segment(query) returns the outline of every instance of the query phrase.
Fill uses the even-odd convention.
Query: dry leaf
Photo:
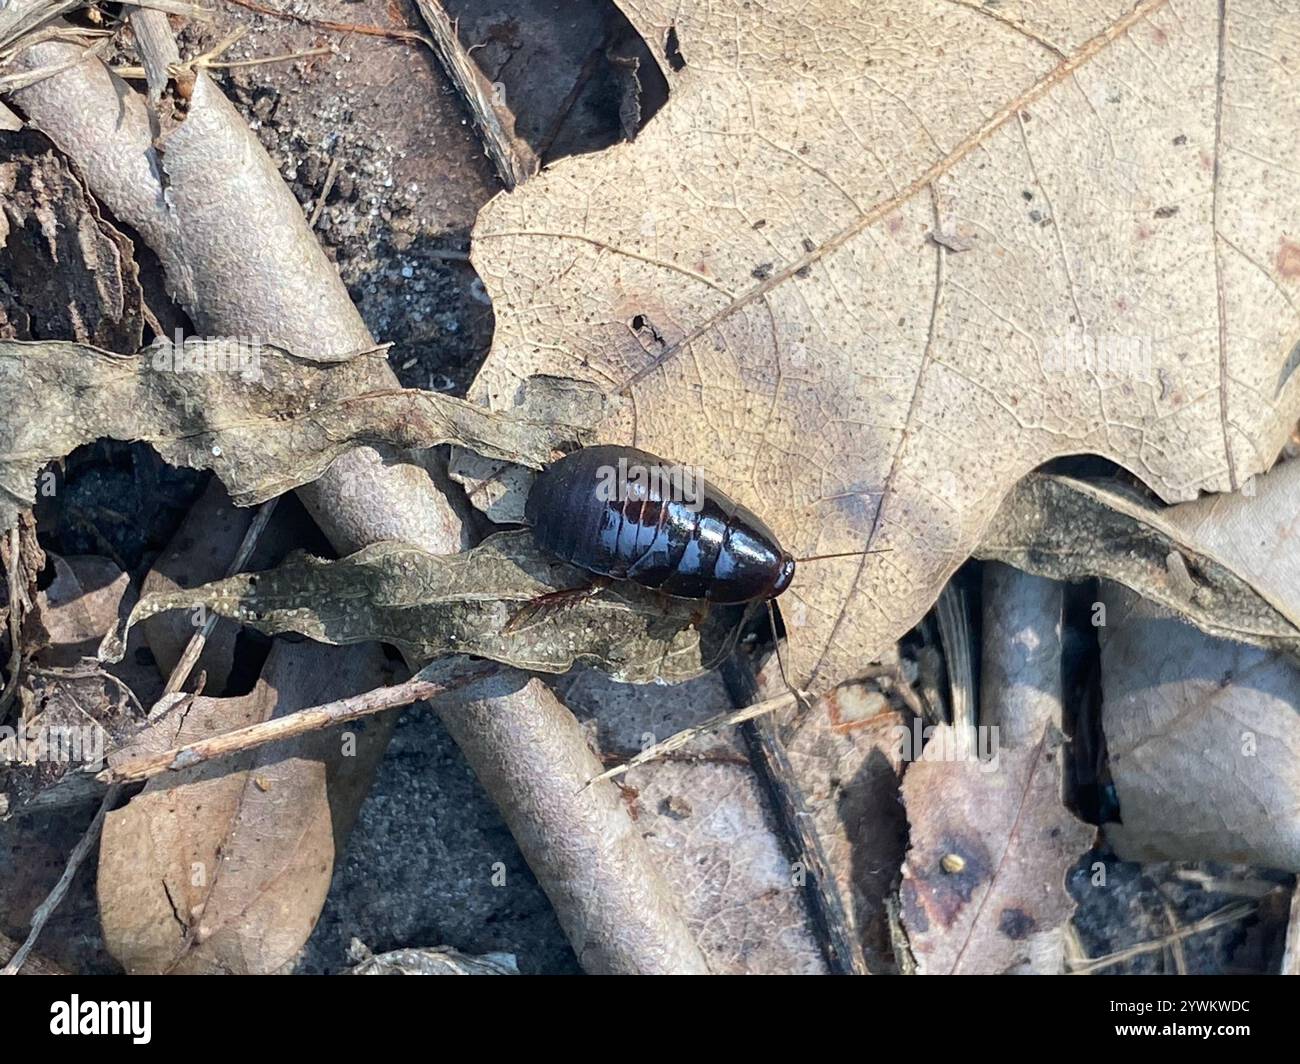
[[[168,779],[151,781],[127,806],[108,814],[101,843],[98,887],[101,918],[108,948],[129,973],[272,973],[291,960],[313,929],[331,880],[340,807],[356,803],[335,793],[333,782],[359,774],[363,780],[386,741],[370,743],[361,721],[347,726],[355,736],[356,755],[328,764],[344,739],[337,730],[265,748]],[[342,652],[308,643],[275,645],[256,688],[248,695],[224,699],[175,695],[147,732],[109,756],[110,765],[126,757],[201,738],[327,700],[368,690],[388,680],[390,669],[379,647],[358,647]]]
[[[713,974],[821,974],[827,967],[808,913],[805,896],[774,820],[768,799],[735,728],[696,738],[671,759],[654,761],[629,771],[618,783],[637,830],[663,874]],[[733,708],[725,686],[716,672],[665,691],[619,684],[592,670],[578,670],[558,682],[561,698],[595,734],[593,743],[610,758],[618,758]]]
[[[1300,411],[1300,391],[1287,359],[1300,335],[1300,201],[1291,161],[1300,156],[1299,11],[1292,5],[1117,0],[1006,5],[885,3],[645,0],[621,5],[659,60],[671,97],[631,144],[561,161],[483,209],[474,233],[474,262],[495,302],[496,340],[473,394],[496,410],[513,405],[520,380],[537,371],[591,380],[632,395],[631,409],[603,424],[600,436],[692,464],[767,520],[795,556],[889,547],[889,552],[806,564],[782,601],[797,681],[820,689],[852,675],[924,613],[1017,479],[1053,456],[1094,451],[1135,471],[1167,502],[1234,487],[1270,465]],[[978,240],[956,255],[930,234],[970,231]]]
[[[709,670],[732,650],[743,610],[721,607],[701,610],[695,602],[664,597],[625,581],[566,604],[547,609],[543,596],[591,587],[591,575],[555,560],[536,546],[529,531],[497,533],[472,550],[454,555],[434,555],[408,544],[378,543],[336,562],[297,553],[271,572],[241,575],[194,588],[144,596],[131,613],[127,627],[164,610],[204,607],[270,634],[293,631],[333,645],[376,640],[396,646],[415,661],[447,654],[471,654],[534,671],[563,672],[577,662],[595,663],[616,679],[634,683],[681,681]],[[100,653],[105,660],[119,660],[122,632],[106,639]]]
[[[1107,825],[1106,832],[1120,854],[1134,860],[1214,860],[1299,871],[1300,859],[1300,670],[1293,657],[1205,635],[1119,588],[1103,584],[1104,625],[1099,628],[1102,655],[1103,719],[1110,764],[1123,823]],[[1203,499],[1172,508],[1162,515],[1184,540],[1219,557],[1264,591],[1291,616],[1300,615],[1300,573],[1294,547],[1300,512],[1300,463],[1292,459],[1252,483],[1250,493]]]
[[[1237,537],[1234,528],[1211,539],[1178,518],[1184,507],[1158,509],[1117,489],[1063,477],[1032,475],[1022,480],[1004,501],[975,552],[979,558],[1001,561],[1032,573],[1064,581],[1105,576],[1190,621],[1207,633],[1300,654],[1300,589],[1282,594],[1280,582],[1260,574],[1258,556],[1250,537]],[[1215,500],[1192,504],[1190,516],[1221,505]]]
[[[899,794],[900,778],[906,766],[902,763],[899,735],[910,730],[910,718],[892,707],[881,693],[864,685],[847,685],[827,693],[809,712],[797,718],[783,739],[788,759],[857,938],[869,972],[890,972],[895,967],[886,916],[886,901],[894,886],[906,845],[907,825]]]
[[[332,362],[303,358],[255,340],[188,340],[182,345],[158,344],[137,356],[124,356],[73,343],[0,341],[0,404],[19,414],[0,421],[0,528],[10,528],[18,511],[34,500],[34,479],[44,465],[99,437],[147,441],[172,464],[215,470],[238,505],[252,505],[317,479],[341,455],[365,442],[412,449],[454,442],[489,456],[539,467],[551,459],[556,449],[581,437],[583,427],[562,423],[552,409],[552,395],[565,405],[556,409],[585,409],[571,397],[590,388],[565,381],[535,379],[519,416],[503,417],[443,394],[383,387],[383,355],[366,353]]]
[[[37,665],[72,668],[86,658],[94,658],[101,639],[118,624],[124,598],[130,606],[135,597],[130,591],[130,577],[111,560],[97,556],[74,556],[66,558],[50,553],[49,558],[54,570],[54,577],[47,588],[37,596],[37,615],[50,643],[36,654]]]
[[[1100,629],[1103,695],[1103,721],[1110,773],[1116,789],[1122,823],[1106,824],[1106,833],[1120,857],[1134,861],[1208,860],[1300,871],[1300,673],[1294,661],[1261,649],[1204,635],[1122,589],[1111,587],[1101,593],[1108,623]]]
[[[19,696],[25,709],[21,717],[0,730],[0,818],[78,804],[101,797],[103,791],[83,769],[93,772],[102,767],[104,752],[133,738],[145,724],[142,703],[162,688],[154,667],[139,664],[130,653],[120,664],[107,669],[95,662],[96,647],[135,600],[128,578],[113,562],[98,556],[64,557],[51,553],[47,556],[55,575],[49,586],[35,595],[35,609],[27,619],[25,652],[32,660],[23,671]]]
[[[1065,873],[1091,845],[1095,831],[1073,817],[1061,803],[1060,733],[1050,726],[1039,744],[1017,749],[1000,749],[995,762],[938,758],[938,752],[955,750],[956,737],[950,725],[937,726],[920,759],[911,765],[903,779],[903,796],[911,826],[910,847],[903,871],[902,918],[919,971],[926,974],[995,974],[1030,971],[1046,974],[1061,970],[1059,932],[1075,907],[1065,888]]]

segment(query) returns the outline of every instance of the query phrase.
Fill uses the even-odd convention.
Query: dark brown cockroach
[[[539,546],[567,562],[605,577],[629,580],[675,597],[735,604],[774,599],[790,585],[797,564],[759,517],[689,469],[629,446],[602,445],[580,449],[553,463],[537,477],[526,502],[526,517]]]

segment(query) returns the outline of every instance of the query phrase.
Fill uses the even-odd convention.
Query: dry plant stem
[[[497,666],[485,664],[471,667],[462,662],[436,663],[405,682],[311,707],[154,754],[128,759],[101,771],[95,778],[105,784],[137,782],[170,772],[183,770],[272,743],[318,731],[352,720],[434,697],[482,678],[495,670]]]
[[[9,602],[8,611],[8,623],[11,646],[6,684],[0,696],[0,720],[4,720],[16,695],[21,667],[21,635],[24,592],[20,585],[19,568],[19,558],[21,547],[21,535],[19,527],[15,526],[10,532],[10,544],[5,559]]]
[[[431,42],[417,31],[316,18],[264,5],[253,0],[227,0],[227,2],[259,14],[295,22],[300,24],[343,33],[354,33],[362,35],[423,44],[432,47]]]
[[[616,778],[631,770],[649,762],[663,758],[685,746],[699,736],[751,721],[795,704],[797,700],[793,693],[785,693],[730,712],[716,715],[695,726],[686,728],[647,748],[629,760],[608,769],[589,781],[584,787],[603,780]]]
[[[416,5],[431,34],[435,52],[448,77],[458,88],[470,111],[486,150],[507,190],[511,190],[537,172],[540,161],[529,145],[516,135],[514,116],[505,101],[498,86],[490,82],[460,42],[456,29],[437,0],[416,0]]]
[[[505,818],[526,856],[544,850],[547,892],[585,970],[613,974],[686,974],[707,972],[705,961],[666,890],[647,890],[637,877],[649,871],[658,882],[658,871],[647,861],[640,834],[617,788],[608,783],[583,788],[602,768],[572,713],[548,714],[536,712],[529,702],[553,696],[542,681],[515,670],[503,669],[473,687],[474,697],[440,710],[445,726],[465,753],[484,787],[501,808]],[[555,833],[550,824],[567,823],[565,833]],[[641,944],[633,955],[625,946],[630,940]],[[575,800],[583,815],[573,817]],[[582,924],[572,920],[576,911],[582,914]]]
[[[37,953],[29,953],[24,964],[24,970],[18,974],[31,975],[62,975],[69,974],[66,970]],[[18,951],[21,944],[0,932],[0,963],[7,963]]]
[[[170,694],[179,691],[202,654],[205,645],[220,618],[214,611],[209,615],[200,629],[190,640],[168,679],[163,694]],[[276,499],[271,499],[259,509],[243,538],[237,552],[226,572],[226,576],[232,576],[244,569],[276,507]]]
[[[373,344],[340,279],[305,224],[301,208],[240,116],[203,73],[197,75],[188,118],[168,138],[161,158],[152,146],[144,101],[95,59],[14,95],[20,108],[78,162],[96,196],[158,253],[173,288],[202,333],[260,337],[305,354],[329,355],[370,348]],[[670,900],[670,893],[611,784],[603,783],[580,793],[582,784],[601,770],[573,716],[541,682],[498,689],[440,713],[498,805],[583,962],[593,971],[707,971],[702,955]],[[406,540],[434,553],[454,553],[469,543],[460,518],[427,469],[413,461],[362,447],[340,458],[324,476],[298,493],[338,551],[346,554],[378,540]],[[45,66],[79,54],[75,47],[51,42],[25,52],[21,61]],[[583,839],[584,870],[574,870],[572,839]],[[552,771],[558,765],[582,765],[581,773]],[[165,173],[169,191],[165,200],[158,174]]]
[[[120,791],[119,786],[110,786],[102,798],[101,803],[91,823],[71,853],[63,873],[48,896],[36,909],[28,936],[22,945],[1,971],[0,975],[16,975],[30,954],[51,915],[64,898],[78,869],[98,841],[105,816],[115,803]]]
[[[1035,744],[1048,723],[1062,726],[1062,634],[1063,585],[1057,581],[1028,574],[997,561],[985,565],[983,581],[983,653],[981,679],[980,723],[999,728],[999,741],[1010,748]]]

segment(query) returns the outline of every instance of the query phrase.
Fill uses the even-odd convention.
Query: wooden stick
[[[681,748],[698,736],[729,726],[740,724],[782,709],[796,702],[796,695],[791,691],[740,709],[716,715],[693,727],[686,728],[647,748],[628,761],[615,766],[588,781],[587,786],[603,780],[615,778],[638,766],[662,757]]]
[[[302,710],[157,753],[126,759],[101,771],[95,778],[98,782],[112,785],[145,780],[168,772],[179,771],[268,744],[295,737],[389,709],[423,700],[448,691],[463,687],[496,671],[497,665],[489,663],[466,669],[463,660],[451,659],[432,664],[404,682]]]
[[[21,534],[16,524],[10,532],[10,546],[5,558],[5,565],[9,600],[8,621],[11,643],[8,675],[3,691],[0,695],[0,719],[3,719],[16,694],[21,666],[21,633],[25,592],[19,585]]]
[[[1283,959],[1281,966],[1281,975],[1300,975],[1300,883],[1298,883],[1292,893]]]

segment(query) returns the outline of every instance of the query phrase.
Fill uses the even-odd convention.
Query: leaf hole
[[[671,68],[675,72],[682,70],[686,65],[686,61],[681,52],[679,40],[675,25],[670,25],[666,35],[664,49],[665,56]]]

